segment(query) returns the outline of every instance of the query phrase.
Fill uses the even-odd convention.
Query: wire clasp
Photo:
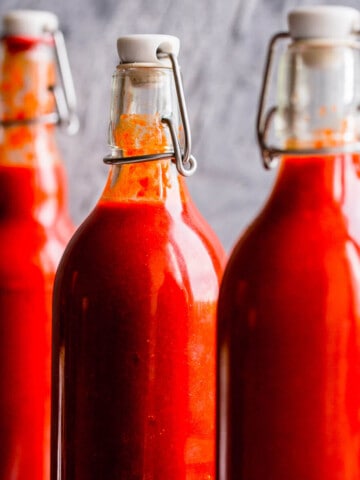
[[[195,158],[191,153],[191,145],[192,147],[190,126],[188,116],[179,66],[176,55],[168,52],[158,51],[157,53],[159,57],[168,57],[171,62],[179,108],[184,134],[184,150],[182,151],[172,117],[170,116],[162,117],[160,121],[168,126],[174,149],[172,153],[164,153],[127,157],[123,157],[115,151],[104,158],[105,164],[117,165],[133,163],[137,163],[170,158],[174,159],[178,172],[182,175],[187,177],[192,175],[195,171],[197,167],[197,163]]]
[[[269,89],[270,79],[273,63],[275,46],[279,41],[290,38],[290,34],[287,32],[280,32],[273,36],[270,41],[268,49],[260,95],[257,117],[257,136],[261,152],[264,165],[266,169],[273,169],[277,164],[277,156],[285,152],[267,144],[267,140],[270,124],[272,119],[277,110],[276,106],[271,107],[265,115],[264,111]]]
[[[56,57],[59,73],[61,86],[54,86],[53,91],[55,99],[58,116],[58,123],[62,126],[64,126],[68,134],[72,135],[78,132],[79,126],[79,120],[76,111],[76,95],[65,43],[63,33],[59,30],[49,33],[53,36]]]

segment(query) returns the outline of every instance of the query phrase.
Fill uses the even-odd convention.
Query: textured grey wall
[[[332,0],[315,2],[292,0],[0,0],[0,14],[12,8],[31,8],[51,10],[58,15],[66,38],[78,99],[81,130],[73,139],[59,133],[59,140],[69,176],[71,211],[75,221],[79,224],[95,204],[105,183],[107,168],[102,162],[103,155],[108,153],[106,138],[109,111],[111,76],[117,62],[116,37],[130,33],[166,33],[179,36],[181,40],[180,60],[182,67],[187,101],[193,136],[193,152],[199,163],[198,172],[187,182],[199,208],[218,234],[228,251],[240,233],[259,209],[268,194],[275,175],[266,171],[262,167],[255,137],[255,120],[258,95],[267,43],[272,34],[286,28],[286,12],[297,5],[322,4],[337,4]],[[360,7],[360,0],[343,0],[344,5]]]

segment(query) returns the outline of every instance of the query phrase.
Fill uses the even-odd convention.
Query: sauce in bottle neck
[[[360,195],[359,170],[359,155],[346,153],[350,145],[357,141],[359,136],[357,123],[359,90],[356,81],[360,60],[359,53],[350,40],[337,40],[309,39],[292,42],[281,59],[278,81],[278,109],[276,132],[281,145],[299,154],[282,158],[280,170],[272,200],[281,203],[283,208],[291,210],[298,208],[315,210],[324,208],[325,203],[333,208],[345,209],[354,199],[355,192]],[[315,153],[304,155],[304,150],[311,150]],[[286,203],[281,200],[284,194],[287,199]],[[337,149],[333,154],[330,149]]]
[[[340,147],[354,142],[359,138],[357,121],[358,117],[359,90],[357,78],[360,64],[359,50],[350,42],[318,40],[293,41],[283,56],[280,65],[278,80],[278,111],[276,125],[276,133],[280,143],[288,148],[316,149],[334,147]]]
[[[54,95],[52,91],[55,84],[56,74],[53,45],[50,39],[19,37],[5,37],[1,40],[0,71],[1,120],[7,122],[29,120],[35,120],[39,121],[41,116],[55,112]]]
[[[109,135],[109,142],[112,149],[124,157],[130,157],[143,155],[168,153],[173,151],[170,134],[167,126],[161,121],[162,117],[171,115],[177,127],[179,123],[178,107],[172,71],[165,67],[149,66],[119,65],[113,77],[113,89]],[[178,175],[175,168],[170,159],[157,159],[146,162],[132,163],[117,166],[112,166],[106,186],[102,196],[101,202],[129,202],[164,203],[171,200],[179,200],[184,191],[184,182]],[[179,136],[182,130],[178,126]]]

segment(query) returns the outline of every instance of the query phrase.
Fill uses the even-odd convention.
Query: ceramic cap
[[[37,37],[42,36],[46,32],[55,32],[58,28],[58,19],[56,15],[50,12],[33,10],[13,10],[4,14],[2,21],[2,34],[6,36],[24,36]]]
[[[171,66],[169,59],[165,58],[158,58],[157,51],[160,49],[173,54],[177,56],[179,52],[180,42],[177,37],[168,35],[148,34],[139,34],[120,37],[117,41],[117,49],[121,63],[144,63],[157,64],[160,66]]]
[[[289,30],[291,37],[296,40],[303,39],[317,38],[336,39],[346,38],[352,35],[360,29],[360,12],[354,8],[342,6],[328,6],[318,6],[298,7],[290,12],[288,16]]]

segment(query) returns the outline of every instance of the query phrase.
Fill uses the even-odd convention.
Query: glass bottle
[[[0,327],[0,479],[48,480],[50,475],[50,414],[51,318],[52,289],[57,265],[73,229],[67,210],[65,174],[55,140],[55,124],[57,118],[53,91],[55,87],[56,73],[53,36],[57,33],[57,17],[48,12],[32,11],[10,11],[3,18],[3,35],[0,41]]]
[[[57,273],[54,296],[52,456],[52,478],[86,480],[94,478],[201,479],[214,479],[215,435],[215,313],[224,253],[213,233],[199,214],[173,161],[174,153],[178,155],[178,137],[185,138],[189,149],[190,140],[188,128],[179,122],[178,97],[183,119],[187,120],[176,58],[180,43],[175,37],[158,35],[135,35],[118,39],[120,62],[113,77],[113,89],[109,138],[112,152],[106,161],[113,164],[103,193],[95,209],[77,231],[66,250]],[[183,167],[186,175],[194,162],[191,156]]]
[[[289,14],[289,34],[279,34],[272,41],[269,54],[277,41],[287,37],[289,43],[281,58],[278,82],[278,104],[265,118],[263,114],[267,85],[265,80],[259,115],[259,138],[266,164],[270,167],[277,156],[281,157],[277,180],[266,205],[239,240],[230,257],[220,290],[218,314],[218,480],[272,480],[357,480],[360,476],[360,262],[359,253],[360,231],[359,82],[359,43],[356,37],[359,24],[359,13],[352,8],[319,6],[296,9]],[[268,146],[270,135],[276,136],[277,146]],[[267,78],[272,59],[271,54],[268,59]]]

